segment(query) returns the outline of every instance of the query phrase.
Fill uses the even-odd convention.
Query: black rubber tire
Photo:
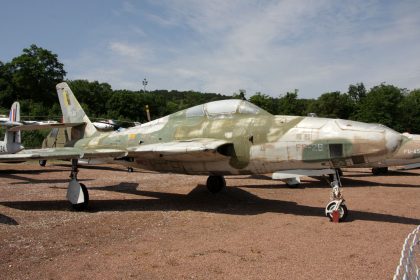
[[[372,168],[372,174],[376,176],[383,175],[387,174],[388,172],[388,167],[376,167]]]
[[[345,204],[341,204],[338,210],[339,210],[340,214],[339,222],[345,221],[348,215],[348,210]],[[335,207],[336,203],[335,201],[331,201],[326,207],[326,212],[334,207]],[[332,221],[333,218],[331,214],[329,214],[325,213],[326,216]]]
[[[131,167],[128,167],[127,170],[130,174],[131,173],[135,170]]]
[[[388,173],[388,167],[382,167],[381,170],[382,174],[384,174],[384,175]]]
[[[46,166],[47,160],[39,160],[39,164],[41,167],[45,167]]]
[[[208,177],[206,185],[208,190],[212,193],[214,194],[219,192],[225,188],[226,186],[226,182],[223,176],[212,175]]]
[[[73,209],[73,210],[78,211],[82,211],[86,209],[89,203],[89,195],[88,191],[86,187],[83,183],[80,183],[84,197],[84,202],[82,203],[75,204],[71,204]]]
[[[296,184],[289,184],[288,182],[284,183],[286,184],[288,188],[292,189],[296,189],[300,187],[302,185],[300,183]]]

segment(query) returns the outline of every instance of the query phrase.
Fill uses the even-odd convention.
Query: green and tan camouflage
[[[57,158],[88,159],[92,158],[119,163],[127,166],[138,167],[163,172],[210,175],[207,186],[225,186],[223,175],[248,174],[264,174],[282,170],[299,169],[318,169],[363,166],[386,160],[392,157],[407,137],[385,126],[338,119],[292,116],[275,116],[244,100],[225,100],[212,102],[190,108],[144,124],[121,131],[103,133],[95,129],[66,83],[60,83],[56,87],[65,123],[84,123],[84,125],[72,128],[71,142],[64,148],[27,150],[15,155],[15,160]],[[339,209],[343,200],[337,190],[334,201],[341,201],[328,209]],[[14,160],[12,156],[1,156],[0,160]],[[339,180],[335,180],[334,187],[339,188]]]
[[[163,172],[194,174],[216,174],[220,175],[237,174],[259,174],[294,168],[311,169],[332,168],[367,164],[377,162],[390,156],[397,150],[404,138],[398,133],[384,126],[336,119],[290,116],[274,116],[252,104],[242,100],[225,100],[212,102],[190,108],[121,132],[101,133],[95,129],[74,96],[67,84],[63,83],[57,86],[59,98],[65,122],[85,122],[87,127],[79,128],[79,140],[74,143],[74,148],[81,150],[119,150],[127,154],[122,158],[115,161],[125,164]]]

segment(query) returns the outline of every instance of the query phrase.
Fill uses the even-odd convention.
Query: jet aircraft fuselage
[[[75,147],[83,149],[118,149],[125,148],[129,151],[125,161],[116,161],[127,165],[165,172],[193,174],[214,174],[218,175],[239,174],[258,174],[298,168],[303,169],[316,169],[366,165],[386,158],[396,151],[403,140],[403,136],[391,129],[384,126],[337,119],[290,116],[275,116],[246,101],[238,100],[222,100],[199,105],[121,132],[101,133],[93,133],[92,137],[83,138],[75,143]],[[190,153],[196,143],[201,142],[206,145],[206,139],[221,141],[217,149],[217,153],[201,154],[195,155]],[[168,152],[135,155],[134,151],[141,151],[141,147],[147,145],[149,151],[153,145],[161,147],[167,145]],[[179,151],[175,156],[170,154],[173,149]],[[186,153],[179,154],[184,148]]]

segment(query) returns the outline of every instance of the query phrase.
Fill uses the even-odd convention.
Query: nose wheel
[[[348,215],[348,209],[344,203],[345,201],[341,191],[342,186],[340,178],[340,171],[337,169],[335,169],[335,173],[332,176],[330,184],[332,188],[330,201],[325,208],[325,215],[332,221],[336,222],[340,222],[345,221]]]
[[[325,209],[325,213],[326,217],[330,217],[329,218],[332,222],[334,217],[333,215],[334,211],[338,211],[338,218],[340,222],[345,220],[346,219],[348,214],[348,210],[345,204],[342,203],[345,201],[330,201],[332,202],[328,203]]]

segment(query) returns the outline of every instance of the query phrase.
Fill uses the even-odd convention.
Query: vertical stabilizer
[[[21,145],[21,131],[19,131],[11,132],[6,129],[4,142],[5,142],[6,149],[7,153],[15,153],[23,149]],[[17,123],[20,122],[20,106],[19,102],[14,102],[11,107],[11,109],[9,115],[9,121],[13,123]]]
[[[74,95],[67,83],[63,82],[64,83],[58,83],[56,87],[59,100],[63,116],[64,123],[78,123],[83,122],[86,124],[83,133],[84,137],[90,137],[94,135],[97,131],[96,129],[87,116],[77,100]]]

